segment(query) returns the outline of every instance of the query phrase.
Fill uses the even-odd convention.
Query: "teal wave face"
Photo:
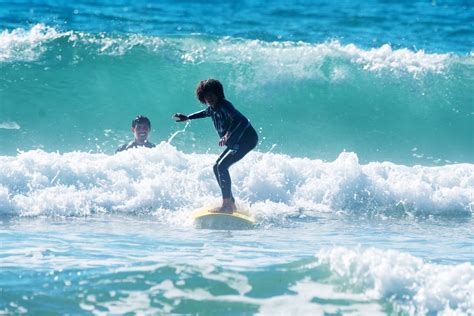
[[[335,42],[316,44],[285,42],[269,42],[200,36],[174,37],[150,37],[139,35],[113,36],[105,34],[95,35],[73,32],[62,33],[39,24],[31,30],[2,33],[3,46],[0,62],[0,129],[1,155],[13,155],[18,150],[41,148],[47,151],[88,151],[112,153],[119,144],[130,140],[130,120],[138,114],[148,115],[152,121],[153,129],[150,140],[156,143],[165,140],[184,126],[175,124],[170,117],[175,112],[189,113],[201,109],[194,95],[195,84],[200,80],[211,77],[217,78],[224,83],[227,98],[250,119],[261,135],[260,151],[271,150],[294,156],[328,159],[335,159],[343,150],[357,152],[361,161],[388,160],[399,163],[427,163],[474,162],[472,141],[474,72],[472,55],[430,54],[402,49],[393,49],[388,45],[368,50]],[[177,148],[189,152],[217,151],[217,138],[209,121],[195,121],[173,141]]]

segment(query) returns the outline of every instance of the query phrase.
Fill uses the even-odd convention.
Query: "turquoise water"
[[[436,54],[384,46],[365,50],[354,45],[337,42],[312,43],[292,42],[267,42],[255,40],[213,37],[201,35],[155,37],[142,35],[94,35],[75,32],[60,32],[50,27],[39,25],[28,31],[3,32],[8,54],[2,64],[1,96],[3,125],[12,124],[13,129],[2,129],[2,152],[11,156],[19,150],[41,149],[64,152],[76,150],[113,153],[117,145],[130,137],[129,122],[138,112],[150,116],[154,129],[150,138],[156,142],[166,139],[179,128],[169,117],[177,111],[190,113],[201,108],[194,96],[194,87],[201,78],[216,77],[225,83],[227,97],[246,113],[262,134],[261,151],[269,150],[274,144],[276,152],[302,157],[333,159],[342,151],[356,152],[364,162],[388,160],[399,163],[442,164],[456,162],[473,162],[473,74],[472,57],[450,53]],[[210,124],[194,121],[192,128],[175,139],[174,144],[181,150],[218,151]]]
[[[426,315],[444,314],[467,315],[474,313],[474,226],[473,222],[474,190],[474,7],[472,1],[356,1],[240,2],[182,2],[110,1],[65,3],[61,1],[0,2],[0,313],[59,314],[197,314]],[[256,218],[256,228],[248,231],[195,229],[191,219],[192,211],[205,205],[218,204],[220,195],[211,168],[220,151],[211,122],[206,120],[176,125],[170,117],[175,112],[191,113],[202,108],[193,94],[197,81],[214,76],[223,82],[227,98],[252,121],[261,138],[257,149],[232,168],[233,190],[240,206]],[[114,155],[115,148],[131,139],[130,120],[138,114],[148,115],[152,122],[151,141],[159,145],[154,149],[137,149]]]

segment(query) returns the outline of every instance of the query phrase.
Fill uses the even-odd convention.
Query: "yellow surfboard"
[[[204,229],[213,229],[236,230],[251,229],[255,227],[255,220],[249,215],[245,214],[241,211],[235,211],[231,214],[227,213],[223,213],[209,212],[214,207],[208,207],[195,211],[192,216],[196,227]]]

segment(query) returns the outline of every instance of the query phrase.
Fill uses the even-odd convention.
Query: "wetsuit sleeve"
[[[198,119],[210,116],[209,109],[208,107],[207,109],[193,113],[189,115],[188,114],[188,119],[192,120],[194,119]]]

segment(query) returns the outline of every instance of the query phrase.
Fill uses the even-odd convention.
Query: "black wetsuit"
[[[226,143],[227,147],[217,160],[213,167],[214,173],[221,189],[223,198],[233,198],[231,191],[231,180],[228,169],[230,166],[241,159],[257,145],[258,141],[258,136],[255,130],[247,118],[243,115],[228,101],[223,99],[215,109],[209,106],[204,110],[194,113],[188,116],[189,119],[197,119],[207,117],[211,117],[218,133],[221,138],[228,132],[229,137]]]
[[[134,142],[136,141],[131,141],[130,143],[121,145],[116,151],[115,153],[128,150],[128,149],[140,147],[153,148],[155,147],[155,144],[146,141],[142,144],[138,144]]]

